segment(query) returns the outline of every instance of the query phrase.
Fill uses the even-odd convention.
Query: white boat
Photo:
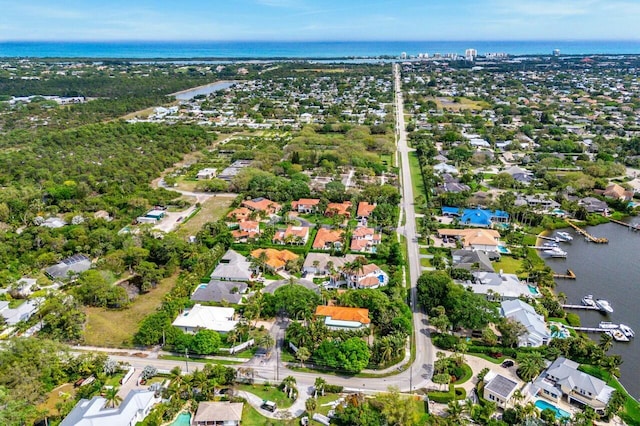
[[[557,232],[556,233],[557,237],[565,241],[571,241],[573,240],[573,236],[567,232],[563,231],[559,231]]]
[[[624,324],[620,324],[619,328],[623,333],[626,336],[630,338],[631,338],[635,337],[635,333],[633,329],[630,327]]]
[[[589,294],[582,298],[582,301],[581,301],[583,305],[592,307],[596,307],[596,304],[594,300],[593,299],[593,295]]]
[[[542,251],[546,254],[552,257],[558,257],[562,258],[567,257],[567,252],[563,250],[558,247],[553,247],[553,248],[546,250]]]
[[[608,301],[603,299],[597,299],[595,302],[597,307],[598,307],[603,311],[609,313],[613,313],[613,309]]]
[[[542,245],[545,247],[553,248],[555,247],[559,247],[558,243],[552,242],[546,242]]]
[[[601,321],[599,324],[599,328],[604,329],[617,329],[620,327],[616,324],[608,321]]]
[[[630,341],[628,337],[626,336],[625,336],[623,332],[617,329],[613,330],[612,330],[605,332],[607,333],[611,336],[612,336],[615,341],[624,342],[628,342]]]

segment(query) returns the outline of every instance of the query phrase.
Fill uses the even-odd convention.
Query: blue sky
[[[0,40],[295,40],[513,40],[639,40],[638,22],[640,14],[640,0],[334,0],[101,0],[0,0]]]

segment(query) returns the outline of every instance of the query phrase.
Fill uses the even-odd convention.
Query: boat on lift
[[[567,256],[567,252],[563,250],[558,247],[553,247],[551,248],[543,251],[543,252],[551,257],[558,258],[566,258]]]
[[[615,341],[622,342],[629,342],[630,340],[621,330],[617,329],[613,330],[610,330],[605,333],[609,334]]]
[[[618,329],[619,327],[620,326],[616,324],[608,321],[601,321],[599,324],[599,328],[604,329]]]
[[[627,325],[621,323],[619,327],[625,336],[631,338],[635,337],[635,333],[633,329]]]
[[[595,302],[597,307],[602,311],[606,312],[607,313],[613,313],[613,309],[608,301],[604,299],[597,299]]]
[[[593,298],[593,295],[589,294],[589,295],[584,296],[581,301],[583,305],[591,307],[596,307],[596,304]]]
[[[563,231],[559,231],[557,232],[556,233],[557,237],[564,241],[571,241],[573,240],[573,236],[567,232]]]
[[[546,248],[552,248],[559,247],[559,244],[556,242],[546,242],[542,244]]]

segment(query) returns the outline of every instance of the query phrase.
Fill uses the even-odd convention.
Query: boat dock
[[[576,331],[586,332],[595,333],[601,333],[609,331],[612,329],[608,329],[596,327],[579,327],[565,326],[566,328],[570,328]]]
[[[562,304],[561,307],[565,309],[576,309],[587,310],[598,311],[602,311],[602,309],[596,306],[591,306],[579,304],[578,305],[570,304]]]
[[[577,232],[582,235],[589,241],[600,244],[607,244],[609,239],[605,238],[601,238],[595,237],[590,234],[570,221],[566,220],[567,224],[573,228]]]
[[[537,239],[538,238],[554,242],[560,242],[563,241],[558,238],[554,238],[540,235],[537,235]]]
[[[637,225],[634,225],[627,223],[614,219],[609,218],[610,222],[618,224],[624,226],[629,230],[634,232],[639,231],[640,231],[640,225],[636,224]]]
[[[567,269],[566,274],[553,274],[553,278],[564,279],[571,279],[575,280],[576,279],[576,275],[575,274],[571,269]]]

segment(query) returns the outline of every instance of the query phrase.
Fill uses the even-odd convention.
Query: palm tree
[[[283,390],[287,395],[289,398],[293,398],[296,393],[296,387],[295,389],[296,382],[297,384],[296,379],[292,376],[287,376],[282,382]]]
[[[265,334],[259,339],[258,344],[261,347],[268,350],[274,347],[275,343],[275,341],[273,337],[269,334]]]
[[[317,408],[317,400],[314,398],[310,398],[305,401],[305,408],[310,417],[314,417],[313,416],[314,413]]]
[[[466,419],[464,419],[462,415],[463,413],[463,407],[459,404],[457,400],[453,400],[448,403],[446,410],[447,414],[448,414],[447,419],[449,419],[452,424],[461,425],[466,424]]]
[[[122,399],[118,394],[119,390],[120,389],[116,387],[106,388],[105,396],[104,397],[107,402],[107,404],[111,406],[111,408],[115,408],[121,401],[122,403]]]
[[[305,347],[301,347],[296,354],[296,356],[300,362],[302,368],[304,368],[304,362],[310,358],[311,354],[309,350]]]
[[[519,366],[517,372],[522,379],[526,381],[532,381],[541,372],[545,365],[542,356],[538,353],[532,353],[525,356],[521,356],[518,360]]]
[[[392,360],[394,353],[394,346],[392,341],[389,336],[385,336],[380,339],[378,347],[380,363],[381,366]]]
[[[600,334],[600,338],[599,347],[605,352],[607,352],[612,347],[613,343],[613,338],[611,334],[605,332]]]
[[[315,391],[316,398],[319,391],[322,396],[324,396],[325,389],[326,383],[327,385],[326,380],[320,377],[316,377],[314,385]]]

